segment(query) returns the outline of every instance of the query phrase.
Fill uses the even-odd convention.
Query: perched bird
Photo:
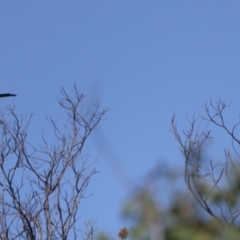
[[[6,97],[17,96],[16,94],[4,93],[5,94],[0,94],[0,98]]]

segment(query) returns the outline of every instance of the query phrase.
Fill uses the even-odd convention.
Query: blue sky
[[[82,205],[82,219],[90,217],[96,219],[98,228],[115,234],[125,223],[120,217],[121,208],[129,193],[125,186],[118,177],[118,159],[135,182],[141,182],[142,177],[159,161],[176,168],[183,168],[183,162],[170,131],[170,120],[173,113],[177,113],[182,128],[186,127],[185,116],[187,110],[191,113],[200,109],[203,104],[211,99],[216,100],[220,98],[232,103],[232,107],[229,113],[233,119],[238,117],[238,110],[240,81],[240,1],[131,1],[109,1],[0,1],[0,76],[1,92],[10,92],[18,94],[17,98],[1,100],[1,107],[14,103],[18,112],[29,114],[34,112],[35,116],[31,130],[33,135],[40,140],[42,127],[46,122],[46,115],[60,120],[64,115],[57,106],[60,86],[70,90],[74,82],[91,99],[99,100],[102,107],[110,108],[106,118],[99,128],[98,133],[103,134],[111,146],[108,152],[98,138],[92,138],[87,148],[93,160],[97,157],[99,161],[97,167],[101,172],[94,177],[90,188],[95,194]]]

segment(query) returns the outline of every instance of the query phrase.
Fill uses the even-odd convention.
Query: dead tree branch
[[[226,222],[231,225],[235,224],[240,215],[240,209],[237,205],[237,200],[234,200],[234,205],[229,199],[225,191],[219,182],[225,177],[231,187],[231,180],[229,175],[231,175],[234,171],[240,173],[239,168],[232,158],[230,150],[225,147],[225,163],[221,165],[220,163],[214,165],[211,159],[207,162],[207,168],[205,165],[206,160],[203,156],[204,145],[211,137],[211,130],[209,130],[210,124],[212,124],[224,130],[227,135],[232,139],[232,146],[235,153],[240,156],[239,150],[236,149],[240,144],[240,140],[237,135],[237,128],[240,124],[239,120],[231,129],[227,125],[223,113],[227,106],[227,104],[220,100],[216,103],[210,102],[210,106],[205,103],[204,110],[204,114],[199,114],[198,118],[196,114],[188,121],[190,126],[188,130],[185,130],[180,133],[177,127],[177,122],[176,117],[174,114],[171,121],[171,130],[178,145],[185,159],[185,182],[190,192],[202,208],[215,219],[222,223]],[[202,130],[198,124],[199,120],[206,122],[207,127]],[[233,198],[238,200],[239,192],[235,192],[235,197]],[[231,170],[231,174],[228,172],[229,164],[230,162]],[[236,189],[230,189],[230,191],[236,191]],[[216,211],[216,205],[220,211]],[[220,166],[220,170],[216,171]]]
[[[98,125],[108,110],[100,110],[99,103],[94,103],[94,108],[90,111],[84,108],[84,104],[86,97],[78,91],[76,85],[73,86],[73,94],[69,95],[63,87],[61,90],[61,97],[59,100],[60,107],[67,113],[67,123],[61,128],[51,117],[49,120],[53,130],[55,141],[50,143],[44,133],[42,136],[42,143],[40,147],[36,147],[28,139],[29,126],[33,115],[28,116],[21,116],[17,115],[14,108],[8,107],[5,112],[1,112],[0,139],[0,172],[1,176],[0,185],[0,238],[5,240],[22,239],[33,240],[37,239],[40,240],[47,239],[51,240],[62,239],[69,239],[70,233],[77,239],[79,229],[75,226],[79,218],[79,205],[82,199],[86,197],[86,191],[91,178],[97,172],[92,163],[82,153],[86,142],[92,132]]]

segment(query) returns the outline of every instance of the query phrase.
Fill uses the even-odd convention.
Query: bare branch
[[[78,211],[81,200],[86,197],[86,190],[91,179],[97,172],[94,167],[94,163],[90,163],[88,159],[81,154],[86,142],[92,132],[102,120],[108,110],[100,110],[99,103],[93,103],[94,107],[90,111],[84,108],[84,102],[86,98],[74,85],[71,97],[62,87],[59,102],[61,107],[67,114],[67,123],[62,127],[58,126],[56,121],[49,117],[49,123],[51,124],[55,138],[54,142],[49,142],[43,132],[42,137],[42,146],[36,147],[28,141],[27,134],[29,130],[29,126],[33,115],[27,116],[19,116],[15,111],[14,107],[8,107],[5,112],[0,112],[1,117],[0,132],[0,174],[1,178],[0,183],[0,238],[9,240],[16,239],[25,239],[30,240],[37,239],[41,240],[46,239],[52,240],[61,239],[69,239],[69,233],[75,234],[77,230],[76,224],[79,218]]]
[[[174,114],[171,121],[171,130],[178,145],[181,152],[182,152],[185,159],[185,181],[188,188],[196,200],[204,210],[214,218],[220,222],[225,222],[231,225],[234,224],[240,215],[240,209],[236,206],[233,207],[229,201],[227,195],[220,185],[220,182],[225,176],[231,188],[231,180],[229,177],[229,166],[231,171],[240,171],[239,166],[237,166],[232,157],[229,149],[225,147],[225,158],[226,160],[225,165],[221,170],[219,175],[216,170],[221,165],[219,164],[213,165],[211,158],[208,164],[210,167],[208,171],[203,169],[204,163],[204,158],[202,157],[202,153],[205,146],[204,145],[211,137],[211,130],[208,130],[209,124],[213,124],[221,129],[223,129],[232,140],[232,146],[235,153],[240,156],[235,144],[239,147],[240,141],[236,134],[237,128],[240,124],[240,121],[235,124],[232,128],[227,127],[223,113],[228,105],[220,100],[215,104],[211,101],[209,106],[205,103],[204,110],[204,114],[200,115],[200,120],[206,121],[207,125],[202,131],[197,124],[198,120],[195,113],[191,119],[187,118],[190,126],[188,130],[184,130],[180,136],[179,129],[178,131],[176,117]],[[220,214],[212,210],[215,203],[219,207]],[[220,200],[214,201],[213,198],[221,199],[221,205],[219,201]],[[208,181],[208,186],[203,182]],[[226,206],[229,213],[225,213],[226,211]],[[217,173],[219,177],[214,177]],[[236,194],[235,199],[239,198]],[[203,191],[202,186],[205,186]],[[229,161],[230,167],[228,164]]]

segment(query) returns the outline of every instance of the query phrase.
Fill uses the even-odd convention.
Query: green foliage
[[[161,200],[156,201],[156,192],[151,191],[148,189],[144,188],[131,198],[126,204],[124,208],[123,214],[127,219],[131,219],[133,223],[133,228],[129,231],[130,235],[127,239],[136,240],[145,240],[149,238],[149,234],[153,231],[155,225],[158,224],[159,229],[163,228],[163,234],[161,240],[223,240],[227,239],[230,240],[238,240],[240,235],[240,228],[229,225],[226,222],[221,224],[214,219],[207,217],[203,209],[199,205],[197,201],[191,196],[190,192],[186,192],[182,190],[175,190],[168,208],[160,209],[161,204]],[[228,203],[232,206],[237,206],[239,197],[239,174],[235,174],[232,172],[228,174],[231,176],[232,186],[221,190],[222,191],[213,191],[209,200],[211,206],[217,203],[219,204],[227,199]],[[211,188],[211,187],[206,180],[205,182],[201,182],[200,188],[202,196],[206,196]],[[158,234],[162,234],[160,230]]]
[[[140,240],[141,239],[147,239],[149,235],[149,231],[151,228],[152,230],[155,225],[160,223],[160,211],[159,211],[157,202],[154,199],[154,195],[147,189],[142,189],[139,193],[134,196],[126,205],[124,209],[123,213],[125,217],[130,219],[134,219],[135,224],[134,226],[129,233],[130,233],[131,238]]]
[[[157,191],[150,191],[151,187],[149,183],[153,183],[156,187],[156,180],[153,176],[142,189],[133,195],[124,208],[124,216],[132,221],[132,226],[128,239],[137,240],[145,240],[149,239],[154,240],[240,240],[240,167],[232,157],[232,152],[240,157],[240,152],[237,152],[237,148],[240,144],[239,134],[236,130],[240,124],[239,120],[231,129],[227,126],[223,112],[227,105],[222,100],[215,103],[211,100],[210,105],[206,104],[204,108],[204,114],[196,115],[188,119],[190,126],[188,130],[178,131],[176,116],[173,116],[171,124],[173,134],[184,157],[185,162],[184,171],[181,175],[185,180],[188,190],[187,194],[182,188],[177,190],[173,183],[173,174],[164,175],[170,184],[165,185],[171,193],[168,204],[162,205],[163,199],[157,199]],[[208,129],[210,123],[224,131],[232,140],[232,149],[224,148],[225,160],[216,162],[207,156],[205,149],[207,143],[212,139],[211,130]],[[203,121],[207,122],[207,126],[202,131],[198,124],[198,118]],[[161,191],[161,197],[167,198],[164,192]],[[159,185],[166,183],[162,181]]]

